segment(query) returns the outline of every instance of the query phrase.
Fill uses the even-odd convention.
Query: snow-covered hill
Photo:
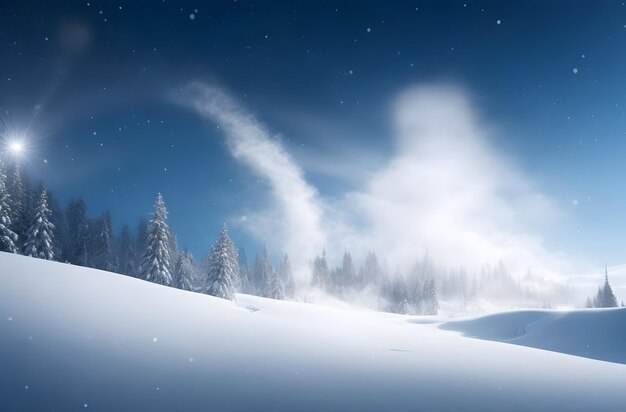
[[[626,364],[612,363],[506,343],[469,338],[456,331],[442,330],[434,319],[336,309],[308,304],[273,301],[240,294],[236,303],[165,287],[106,272],[0,253],[0,410],[67,411],[77,410],[120,411],[226,411],[230,410],[271,411],[555,411],[626,411]],[[623,310],[562,313],[521,311],[443,326],[474,336],[498,340],[511,339],[521,327],[528,339],[522,344],[590,356],[568,347],[580,345],[588,327],[595,346],[622,334],[610,335],[615,328],[625,329]],[[609,349],[617,356],[600,358],[623,362],[626,349],[621,340]],[[523,327],[537,317],[542,327]]]
[[[497,341],[554,351],[601,360],[626,364],[626,308],[615,308],[613,309],[594,309],[571,311],[558,311],[532,310],[504,312],[480,318],[446,323],[440,327],[444,329],[462,331],[465,336]]]

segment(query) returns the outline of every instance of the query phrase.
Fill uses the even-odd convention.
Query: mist
[[[409,282],[419,272],[417,268],[426,256],[436,263],[439,286],[454,273],[464,273],[475,289],[486,274],[503,273],[507,280],[500,283],[501,294],[519,295],[521,300],[537,293],[536,302],[562,298],[567,295],[561,286],[563,259],[544,247],[541,234],[531,229],[545,226],[559,217],[559,211],[552,200],[537,188],[532,178],[524,173],[509,156],[497,149],[493,142],[497,129],[484,119],[483,115],[463,88],[445,84],[412,86],[400,92],[391,103],[390,118],[394,133],[386,139],[393,145],[394,153],[385,166],[361,179],[365,183],[347,192],[339,199],[329,200],[307,180],[305,171],[289,153],[285,145],[258,119],[220,87],[199,82],[188,84],[178,101],[222,128],[230,154],[267,183],[272,201],[272,207],[247,216],[241,227],[263,242],[271,232],[270,249],[289,253],[299,285],[310,285],[312,259],[325,252],[331,267],[337,265],[346,250],[358,261],[363,261],[367,253],[374,251],[378,254],[386,277],[400,276]],[[336,159],[343,162],[358,164],[354,159]],[[242,221],[233,215],[233,222]]]

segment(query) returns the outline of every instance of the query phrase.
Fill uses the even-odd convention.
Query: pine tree
[[[141,217],[138,223],[137,228],[137,232],[136,245],[135,250],[140,252],[145,250],[147,246],[148,232],[149,228],[149,224],[146,218]]]
[[[114,243],[110,212],[106,210],[101,218],[98,219],[95,224],[96,232],[94,239],[94,264],[96,268],[107,271],[114,272],[118,271],[118,261],[114,251],[113,241]]]
[[[213,246],[211,252],[209,273],[207,279],[207,294],[218,297],[230,300],[234,299],[236,291],[235,287],[236,283],[235,279],[238,275],[239,271],[237,253],[233,243],[229,238],[225,225],[221,231],[218,239]]]
[[[392,282],[392,288],[390,296],[390,303],[389,308],[391,312],[402,314],[407,314],[410,310],[407,297],[408,297],[407,288],[406,283],[399,273],[397,273],[394,280]]]
[[[54,235],[54,226],[49,220],[51,213],[48,207],[47,191],[42,191],[38,206],[35,210],[35,214],[34,219],[29,229],[27,239],[24,248],[24,254],[28,256],[49,260],[54,260],[54,245],[53,241]]]
[[[265,288],[264,296],[273,299],[282,300],[285,298],[285,294],[283,282],[278,272],[279,271],[273,271],[270,276],[269,280]]]
[[[12,229],[13,226],[11,218],[13,214],[10,205],[10,196],[6,188],[5,181],[6,183],[6,177],[4,173],[4,166],[0,157],[0,251],[15,253],[17,252],[17,248],[16,244],[18,240],[18,236]]]
[[[239,268],[240,290],[244,293],[251,293],[250,278],[250,272],[247,255],[244,248],[240,248],[238,252]]]
[[[51,212],[50,221],[54,226],[54,252],[55,260],[60,261],[67,261],[68,259],[66,254],[67,234],[68,233],[66,219],[61,207],[52,192],[47,192],[48,198],[48,206]]]
[[[605,265],[605,281],[603,286],[601,289],[601,306],[597,306],[600,307],[609,308],[618,306],[616,297],[613,292],[608,279],[608,270]]]
[[[68,226],[68,252],[67,259],[73,264],[84,266],[89,266],[90,260],[89,254],[90,232],[86,214],[86,204],[80,197],[78,200],[71,199],[66,212],[66,218]]]
[[[341,273],[341,285],[345,287],[349,286],[354,284],[356,280],[356,273],[351,255],[348,251],[345,251],[343,257]]]
[[[605,308],[618,307],[618,303],[616,298],[613,292],[608,279],[608,270],[605,265],[605,271],[604,282],[603,286],[599,287],[595,298],[594,298],[592,307],[601,308]]]
[[[11,173],[7,173],[6,188],[9,194],[10,202],[12,230],[17,234],[18,238],[16,245],[17,249],[21,249],[26,238],[29,226],[28,211],[28,198],[24,180],[22,176],[20,167],[18,162],[14,162]]]
[[[328,285],[329,273],[325,249],[321,256],[316,257],[313,263],[312,280],[312,284],[322,289],[326,289]]]
[[[187,250],[185,250],[180,253],[174,270],[175,284],[178,288],[189,291],[195,291],[197,282],[195,267],[195,261],[192,254]]]
[[[430,278],[425,281],[424,286],[422,306],[422,315],[438,315],[439,306],[437,297],[437,293],[434,279]]]
[[[156,200],[154,213],[150,224],[144,252],[141,260],[140,269],[141,277],[146,280],[163,285],[172,285],[172,276],[171,272],[169,228],[166,222],[167,218],[167,210],[160,192]]]
[[[128,225],[123,225],[120,235],[118,249],[119,272],[128,276],[136,276],[136,257],[134,241],[133,241],[130,229]]]
[[[283,283],[284,287],[284,297],[287,299],[294,299],[296,295],[296,285],[288,255],[285,254],[279,266],[278,271],[279,276]]]
[[[265,286],[269,283],[273,273],[272,265],[266,246],[265,245],[257,256],[255,261],[255,265],[253,273],[253,283],[254,294],[261,296],[267,297],[265,293],[267,291]]]
[[[366,256],[365,261],[359,275],[359,279],[355,283],[356,288],[362,288],[368,284],[372,284],[376,283],[381,276],[382,272],[377,256],[374,252],[369,252]]]

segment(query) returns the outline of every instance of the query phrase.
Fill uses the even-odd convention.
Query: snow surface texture
[[[337,309],[317,305],[276,301],[239,294],[237,303],[162,286],[119,275],[0,252],[0,410],[27,410],[66,411],[78,410],[117,411],[199,410],[310,411],[549,411],[626,411],[626,365],[601,361],[505,343],[474,339],[438,327],[439,319]],[[479,319],[473,324],[497,339],[508,339],[517,327],[536,315],[545,322],[542,334],[532,334],[537,342],[562,335],[568,340],[579,340],[590,323],[580,325],[573,320],[577,316],[594,316],[608,328],[624,327],[622,311],[597,311],[571,312],[572,322],[561,322],[568,314],[547,312],[517,312],[522,319],[508,329],[507,314]],[[609,330],[597,325],[590,333]],[[597,342],[612,336],[600,333]],[[547,333],[553,326],[559,333]],[[559,349],[546,343],[542,347]]]

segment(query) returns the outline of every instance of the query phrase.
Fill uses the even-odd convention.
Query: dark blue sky
[[[392,149],[388,111],[390,102],[400,90],[415,83],[450,82],[466,88],[484,116],[503,130],[493,143],[513,158],[566,212],[560,228],[542,234],[552,250],[585,255],[597,263],[626,261],[626,193],[621,183],[626,173],[626,137],[624,77],[626,72],[626,6],[620,1],[440,1],[270,2],[104,1],[22,2],[2,0],[0,4],[0,131],[5,137],[20,132],[29,140],[28,169],[62,199],[81,195],[87,202],[91,216],[111,208],[115,224],[135,222],[150,211],[157,191],[163,192],[179,242],[198,255],[208,249],[219,228],[238,211],[262,207],[267,201],[265,185],[229,156],[218,128],[172,102],[171,94],[193,79],[216,83],[233,94],[286,142],[289,150],[324,197],[336,197],[360,184],[360,177],[325,170],[324,161],[344,152],[347,163],[358,157],[373,170],[383,165]],[[249,243],[244,233],[234,229],[234,239]]]

